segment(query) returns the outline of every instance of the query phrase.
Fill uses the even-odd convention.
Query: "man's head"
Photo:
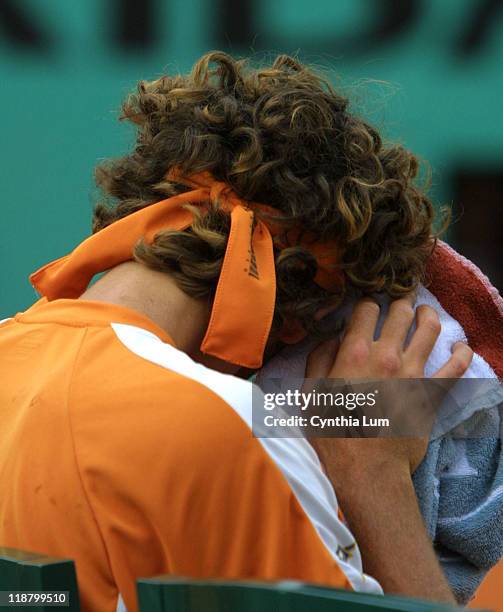
[[[384,291],[395,297],[413,289],[421,279],[431,247],[433,208],[428,199],[413,183],[419,168],[416,158],[400,146],[384,146],[376,129],[348,112],[348,100],[336,93],[327,81],[289,56],[279,56],[271,66],[256,69],[219,51],[202,56],[189,76],[165,76],[151,82],[140,81],[137,92],[125,100],[123,117],[137,125],[136,149],[125,157],[99,165],[96,172],[98,186],[114,200],[112,206],[103,203],[96,206],[93,227],[95,232],[120,218],[168,196],[188,190],[186,186],[166,179],[167,172],[178,167],[186,176],[209,170],[215,178],[228,184],[241,198],[269,205],[281,212],[285,226],[302,227],[320,240],[336,240],[340,254],[340,267],[347,281],[335,294],[315,284],[316,261],[310,252],[296,244],[275,249],[277,295],[273,330],[280,330],[286,321],[297,321],[306,330],[313,329],[317,310],[340,298],[347,289],[361,294]],[[135,249],[135,258],[153,269],[169,272],[184,291],[191,296],[212,299],[218,282],[230,226],[229,216],[215,204],[207,215],[196,214],[192,227],[184,231],[163,230],[151,244],[140,243]]]

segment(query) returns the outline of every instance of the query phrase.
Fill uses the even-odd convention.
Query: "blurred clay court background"
[[[140,78],[154,79],[164,72],[187,71],[201,54],[214,48],[240,55],[252,55],[259,61],[285,51],[327,70],[332,80],[355,101],[354,109],[379,126],[387,138],[400,141],[432,165],[431,195],[437,204],[453,204],[455,219],[447,240],[477,263],[501,291],[503,284],[501,253],[503,226],[503,0],[45,0],[0,0],[0,68],[2,93],[0,103],[2,153],[1,174],[0,319],[28,306],[37,298],[26,277],[39,266],[66,253],[90,232],[91,209],[96,197],[92,173],[97,160],[125,153],[132,142],[132,130],[117,122],[121,100]],[[485,584],[485,598],[477,603],[503,608],[503,569]]]

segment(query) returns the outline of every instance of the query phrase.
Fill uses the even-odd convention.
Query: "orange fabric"
[[[39,293],[49,300],[60,298],[77,298],[82,294],[94,276],[132,258],[135,245],[142,238],[147,242],[152,242],[157,234],[165,229],[184,230],[192,224],[192,213],[183,207],[188,204],[206,205],[210,201],[219,201],[222,207],[231,213],[231,230],[208,328],[201,346],[203,352],[243,367],[254,369],[261,367],[265,347],[270,331],[275,306],[276,288],[272,232],[275,236],[281,231],[273,222],[270,226],[254,215],[254,209],[272,214],[273,208],[243,201],[224,183],[216,181],[209,173],[201,173],[184,179],[176,170],[167,177],[192,186],[194,190],[150,205],[113,223],[85,240],[70,254],[48,264],[31,275],[30,280]],[[311,239],[306,245],[318,259],[320,267],[316,280],[322,287],[332,288],[341,282],[341,276],[336,272],[337,250],[334,243],[314,244]]]
[[[348,581],[322,542],[283,476],[244,422],[216,393],[191,379],[138,357],[118,341],[109,321],[137,326],[171,341],[154,323],[127,308],[91,301],[62,299],[38,304],[0,326],[0,407],[0,545],[75,559],[83,612],[115,612],[118,593],[122,593],[128,612],[137,612],[136,578],[164,574],[235,579],[296,579],[339,587],[349,587]]]
[[[258,221],[257,226],[253,232],[253,213],[237,205],[231,212],[231,228],[228,241],[227,250],[233,256],[225,257],[218,282],[209,324],[201,346],[202,351],[245,367],[254,368],[261,366],[264,351],[273,319],[276,289],[275,282],[275,269],[271,235],[262,222]],[[253,241],[245,242],[242,237],[253,233]],[[242,268],[245,261],[248,268]]]
[[[279,210],[267,205],[241,200],[226,183],[215,180],[210,172],[201,172],[185,178],[179,169],[175,168],[167,174],[167,178],[195,189],[205,188],[209,190],[209,196],[212,201],[220,200],[224,208],[240,205],[268,216],[265,222],[266,229],[274,239],[275,245],[282,249],[290,246],[299,244],[314,255],[319,266],[315,277],[316,283],[323,288],[330,291],[337,289],[344,281],[343,275],[338,267],[340,256],[340,248],[334,240],[318,241],[317,237],[301,228],[285,228],[283,223],[281,214]]]
[[[493,612],[503,612],[503,561],[500,561],[488,574],[477,591],[474,598],[470,604],[470,608],[491,610]]]

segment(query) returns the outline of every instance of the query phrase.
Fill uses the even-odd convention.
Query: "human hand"
[[[425,365],[440,333],[440,323],[436,310],[426,305],[419,306],[415,315],[413,307],[413,295],[392,302],[379,338],[374,340],[375,330],[380,312],[378,304],[367,297],[356,304],[341,343],[333,340],[321,344],[311,353],[307,361],[306,378],[330,378],[356,382],[360,380],[415,379],[423,378]],[[368,464],[369,469],[393,465],[398,468],[405,467],[413,473],[424,457],[428,442],[428,437],[402,438],[312,438],[312,443],[326,467],[335,463],[341,467],[357,460],[359,465]],[[436,411],[449,387],[465,373],[471,362],[474,353],[464,343],[456,343],[453,347],[451,356],[432,377],[444,383],[437,388],[444,390],[435,399],[435,406],[429,408]],[[403,410],[403,398],[389,392],[386,401],[391,412]],[[409,343],[404,344],[416,315],[416,328]],[[418,402],[415,411],[420,411],[425,407]]]

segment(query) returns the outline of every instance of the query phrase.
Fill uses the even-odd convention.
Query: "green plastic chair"
[[[61,609],[72,612],[80,612],[80,607],[74,562],[71,560],[56,558],[10,548],[0,548],[0,591],[69,591],[69,605]],[[35,612],[54,612],[55,607],[42,605],[23,608]],[[14,606],[0,606],[0,610],[13,612]]]
[[[319,587],[299,582],[287,581],[272,583],[199,580],[168,576],[138,580],[138,594],[141,611],[150,612],[368,612],[372,611],[409,612],[459,612],[462,608],[401,597],[364,594],[343,590]]]
[[[195,580],[181,577],[162,576],[140,579],[137,584],[140,612],[366,612],[370,611],[411,612],[453,612],[462,608],[400,597],[368,595],[344,590],[319,587],[294,581],[285,581],[273,583],[220,581],[216,580]],[[78,612],[80,608],[74,561],[66,559],[58,559],[9,548],[0,548],[0,591],[68,591],[70,605],[62,609]],[[40,605],[27,608],[35,612],[53,612],[55,607]],[[12,607],[0,606],[0,610],[11,611]]]

